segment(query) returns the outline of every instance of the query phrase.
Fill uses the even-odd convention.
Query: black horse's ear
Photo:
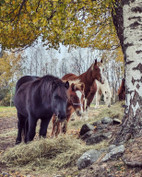
[[[69,83],[70,82],[66,81],[65,86],[68,90],[69,87]]]
[[[103,63],[103,62],[102,58],[100,62]]]

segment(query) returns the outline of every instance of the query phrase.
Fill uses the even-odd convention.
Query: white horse
[[[104,100],[105,104],[109,107],[111,106],[111,99],[112,97],[111,90],[107,79],[104,75],[103,77],[103,81],[104,83],[103,84],[101,83],[97,80],[95,80],[97,86],[96,97],[96,106],[94,107],[98,108],[99,107],[99,103],[102,95],[104,96]]]

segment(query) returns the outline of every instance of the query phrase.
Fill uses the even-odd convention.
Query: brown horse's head
[[[102,78],[101,72],[102,73],[100,68],[99,67],[98,62],[97,64],[97,60],[94,60],[96,61],[92,64],[91,68],[92,78],[94,81],[95,79],[101,82],[102,83],[103,83]]]
[[[85,98],[84,89],[85,87],[83,83],[73,83],[71,84],[70,85],[70,89],[68,90],[70,98],[70,101],[69,101],[71,105],[75,111],[78,116],[81,116],[84,110],[84,104]]]

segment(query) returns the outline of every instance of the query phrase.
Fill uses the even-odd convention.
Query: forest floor
[[[38,136],[39,122],[38,124],[36,137],[35,137],[34,141],[26,145],[23,143],[15,146],[15,142],[17,133],[17,122],[16,109],[13,107],[0,107],[0,177],[53,177],[107,177],[106,174],[108,174],[108,177],[142,177],[142,169],[139,167],[134,167],[134,168],[127,166],[124,162],[122,157],[116,160],[113,160],[102,163],[97,162],[86,168],[82,170],[78,170],[76,163],[78,159],[82,154],[90,149],[99,149],[108,147],[111,143],[111,141],[104,140],[103,142],[93,145],[86,145],[79,137],[79,132],[83,124],[87,123],[91,123],[99,120],[105,117],[116,118],[122,120],[124,109],[122,106],[124,102],[120,102],[113,105],[109,108],[103,105],[101,105],[99,109],[95,109],[93,105],[91,107],[88,112],[89,119],[87,120],[83,118],[81,119],[74,115],[72,121],[71,119],[68,126],[68,130],[66,135],[61,135],[57,138],[51,138],[50,136],[52,128],[52,120],[49,125],[46,139],[41,139],[39,140]],[[142,148],[137,148],[142,146],[142,137],[136,139],[128,141],[125,145],[125,154],[129,157],[134,157],[136,158],[142,156]],[[114,127],[114,134],[113,138],[115,138],[116,134],[120,127],[120,125],[116,126],[118,127]]]

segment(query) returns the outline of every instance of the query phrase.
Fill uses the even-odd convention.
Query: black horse
[[[48,125],[50,121],[53,114],[57,115],[60,121],[64,120],[66,117],[66,109],[68,97],[67,94],[67,89],[69,88],[69,84],[68,82],[64,83],[63,81],[56,77],[49,75],[47,75],[40,78],[35,76],[25,76],[18,80],[17,84],[16,85],[16,90],[14,100],[15,105],[17,109],[18,123],[18,133],[16,141],[16,145],[22,141],[22,137],[21,136],[23,130],[24,132],[25,138],[25,142],[32,141],[35,135],[36,125],[39,118],[41,119],[40,129],[39,136],[46,137],[46,136]]]

